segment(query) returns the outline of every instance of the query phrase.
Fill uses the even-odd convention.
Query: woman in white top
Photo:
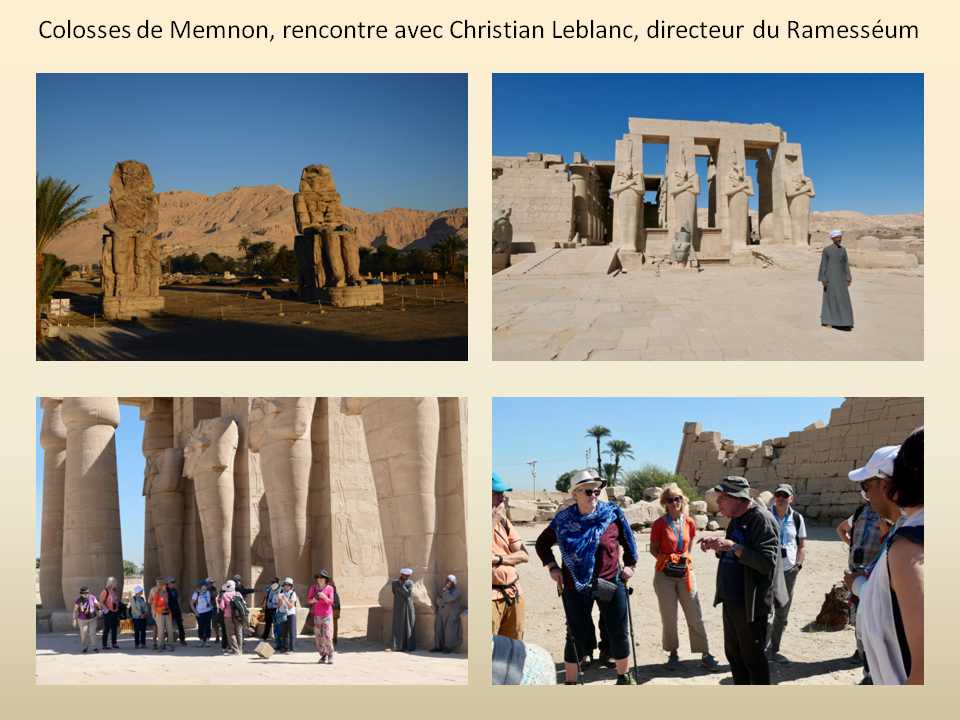
[[[848,587],[861,598],[858,610],[858,629],[862,636],[874,685],[924,685],[924,566],[923,539],[924,515],[923,484],[923,426],[911,434],[900,448],[894,461],[892,477],[878,477],[879,488],[871,497],[871,502],[882,515],[892,519],[888,504],[902,511],[905,516],[889,534],[868,581],[864,571],[846,573]],[[877,501],[887,501],[882,509]]]
[[[190,606],[197,618],[198,624],[198,633],[200,641],[198,647],[210,647],[209,642],[211,630],[211,623],[214,611],[214,601],[211,595],[208,582],[205,580],[199,582],[198,589],[191,597]]]
[[[292,578],[287,577],[284,582],[278,598],[278,608],[282,605],[286,613],[285,637],[286,641],[286,653],[296,653],[297,625],[297,619],[296,608],[298,599],[294,587]]]

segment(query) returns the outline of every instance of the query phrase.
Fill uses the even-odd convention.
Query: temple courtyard
[[[539,253],[539,263],[530,258],[516,273],[498,273],[493,280],[493,360],[924,360],[923,267],[918,270],[852,270],[851,297],[856,327],[848,333],[820,325],[822,286],[817,280],[818,257],[805,248],[772,247],[759,249],[776,256],[769,267],[741,267],[722,264],[705,265],[701,271],[637,270],[608,272],[608,261],[600,256],[613,250],[603,246]]]

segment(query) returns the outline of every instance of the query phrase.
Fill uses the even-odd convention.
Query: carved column
[[[577,216],[577,224],[575,231],[579,233],[582,241],[587,242],[590,237],[590,212],[589,189],[589,176],[592,169],[589,165],[571,165],[569,167],[571,174],[571,179],[574,189],[574,206]]]
[[[694,248],[699,249],[700,243],[697,216],[697,197],[700,193],[699,178],[696,172],[695,144],[693,137],[676,137],[670,136],[668,145],[667,174],[668,189],[670,194],[668,201],[668,222],[669,234],[668,239],[672,243],[676,233],[680,230],[684,220],[689,220]]]
[[[451,573],[458,578],[458,586],[462,593],[461,605],[465,610],[468,605],[467,530],[468,403],[466,397],[440,398],[440,420],[441,424],[436,493],[438,527],[436,568],[441,580]]]
[[[614,199],[613,216],[613,245],[615,249],[625,252],[640,252],[643,246],[641,213],[642,209],[642,195],[632,190],[627,190],[618,194]],[[639,183],[643,183],[642,144],[638,138],[636,142],[628,134],[624,139],[616,142],[616,158],[614,181],[615,186],[617,172],[632,173],[640,176]]]
[[[61,609],[66,607],[62,585],[62,569],[64,506],[64,489],[66,466],[67,430],[62,418],[62,397],[42,397],[40,402],[43,413],[40,436],[40,443],[44,450],[44,465],[40,549],[41,563],[39,576],[41,603],[44,609]]]
[[[153,398],[140,408],[140,418],[144,423],[144,431],[142,445],[142,453],[147,461],[159,452],[174,446],[173,411],[173,398]],[[145,494],[144,550],[143,569],[145,583],[152,583],[162,569],[159,560],[156,535],[151,507],[151,499]],[[182,578],[177,577],[182,587],[187,587]],[[182,573],[182,558],[180,564]]]
[[[82,585],[94,588],[102,588],[108,576],[123,579],[123,566],[115,437],[115,429],[121,421],[117,397],[63,398],[62,416],[67,429],[67,443],[64,494],[64,524],[62,590],[65,598],[74,597]]]

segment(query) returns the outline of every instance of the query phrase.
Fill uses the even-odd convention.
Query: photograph
[[[37,465],[36,470],[36,683],[40,685],[464,685],[467,681],[467,397],[41,397],[36,400]]]
[[[493,75],[492,184],[493,230],[493,360],[710,360],[777,361],[924,360],[924,75],[914,74],[499,74]],[[543,97],[596,98],[578,112],[558,113]],[[896,100],[867,113],[880,97]]]
[[[740,685],[907,685],[924,683],[923,468],[924,397],[774,398],[698,397],[496,397],[493,401],[492,519],[493,527],[493,684]]]
[[[467,361],[467,74],[69,74],[37,74],[36,360],[223,360]],[[424,102],[425,94],[443,98],[443,105]],[[116,99],[116,109],[104,104],[104,95]]]

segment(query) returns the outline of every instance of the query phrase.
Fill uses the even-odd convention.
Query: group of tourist
[[[659,501],[666,512],[651,527],[649,551],[656,559],[653,586],[662,623],[662,645],[670,672],[679,668],[678,604],[685,614],[691,651],[700,654],[700,664],[712,673],[721,668],[710,652],[702,616],[691,549],[712,550],[719,561],[713,605],[722,604],[724,652],[735,684],[770,684],[769,661],[790,662],[780,651],[796,585],[807,557],[806,528],[802,515],[791,507],[795,494],[789,483],[777,486],[770,509],[756,502],[745,477],[726,477],[716,487],[718,509],[728,521],[724,537],[697,538],[695,522],[687,515],[688,499],[676,484],[664,486]],[[918,428],[899,446],[880,448],[863,467],[849,473],[850,480],[860,484],[866,503],[837,529],[850,548],[849,566],[844,579],[851,596],[851,622],[855,622],[858,650],[853,659],[864,662],[865,684],[923,684],[923,427]],[[589,469],[572,477],[570,491],[574,502],[558,512],[536,541],[536,552],[561,594],[566,624],[564,657],[566,684],[576,684],[598,648],[600,663],[617,665],[617,685],[636,685],[636,658],[632,675],[628,669],[633,632],[627,584],[634,575],[639,556],[633,534],[621,509],[614,503],[599,500],[606,483]],[[512,489],[493,473],[493,668],[495,684],[556,683],[553,659],[540,647],[523,643],[524,601],[515,566],[530,561],[520,537],[504,513],[504,494]],[[600,615],[598,644],[591,610],[596,602]],[[554,555],[554,546],[560,549],[560,563]]]

